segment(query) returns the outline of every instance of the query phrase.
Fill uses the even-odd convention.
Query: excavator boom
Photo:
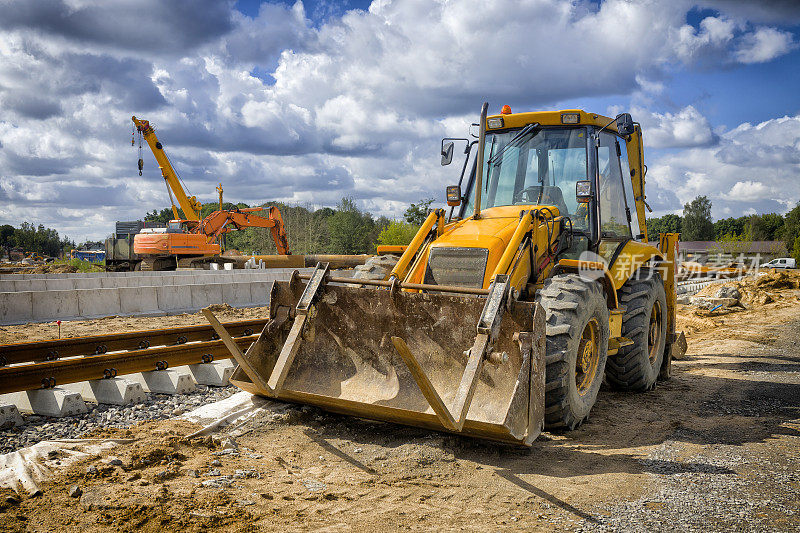
[[[282,218],[278,209],[273,206],[266,208],[261,207],[230,210],[217,210],[206,217],[194,228],[193,232],[206,234],[210,242],[217,240],[219,236],[228,232],[250,227],[270,228],[279,255],[290,255],[286,233]],[[252,212],[268,211],[268,217],[264,217],[252,214]]]

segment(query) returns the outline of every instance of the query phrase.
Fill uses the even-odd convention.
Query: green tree
[[[748,217],[730,218],[720,219],[714,223],[714,228],[715,240],[719,241],[721,239],[726,236],[745,236],[745,225]]]
[[[747,217],[745,227],[745,235],[749,240],[758,241],[765,241],[778,239],[782,231],[784,224],[784,218],[780,215],[773,213],[761,215],[755,214]]]
[[[171,208],[165,208],[160,211],[154,210],[150,212],[145,215],[144,220],[163,224],[167,224],[169,221],[174,219],[174,215]],[[183,213],[179,208],[179,214],[183,219]]]
[[[15,228],[10,225],[2,225],[0,228],[0,247],[2,247],[5,252],[5,255],[10,258],[11,250],[14,246],[14,238]]]
[[[796,206],[785,215],[784,220],[784,224],[778,237],[785,242],[787,250],[793,250],[797,238],[800,237],[800,201]]]
[[[682,229],[683,231],[682,240],[687,241],[704,241],[713,240],[715,236],[713,223],[711,219],[711,212],[712,202],[705,196],[699,196],[690,202],[684,205]]]
[[[383,245],[408,245],[419,230],[419,226],[405,222],[399,221],[391,221],[388,226],[381,231],[377,239],[378,244]]]
[[[800,235],[798,235],[795,239],[793,246],[792,255],[792,257],[796,260],[797,264],[800,264]]]
[[[679,215],[671,214],[666,214],[665,216],[647,219],[646,222],[648,233],[648,238],[651,240],[657,240],[658,235],[661,233],[681,233],[682,229],[682,219]]]
[[[408,223],[420,226],[424,223],[431,209],[431,205],[435,199],[431,198],[429,199],[423,199],[417,204],[412,203],[408,209],[404,212],[404,218]]]
[[[361,213],[352,198],[343,198],[337,207],[336,213],[327,219],[330,236],[330,253],[339,254],[351,254],[374,253],[374,243],[369,243],[369,236],[375,225],[371,215],[367,213]]]

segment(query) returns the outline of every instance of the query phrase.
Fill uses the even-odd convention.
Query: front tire
[[[622,347],[616,355],[609,356],[606,371],[609,384],[618,389],[629,391],[645,391],[654,388],[660,372],[665,351],[667,331],[667,313],[666,296],[662,280],[656,269],[642,268],[620,288],[620,302],[626,309],[623,316],[622,335],[632,340],[634,344]]]
[[[596,400],[603,378],[606,363],[609,334],[609,314],[604,295],[598,283],[584,281],[578,274],[563,274],[545,280],[544,287],[536,294],[536,301],[542,305],[546,312],[546,376],[545,399],[545,429],[574,429],[586,420]]]

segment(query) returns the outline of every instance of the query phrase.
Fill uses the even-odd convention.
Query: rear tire
[[[645,391],[654,388],[660,372],[665,351],[667,330],[667,310],[665,290],[661,277],[655,269],[642,268],[620,288],[620,302],[626,309],[623,316],[622,335],[632,340],[634,344],[620,348],[617,354],[608,357],[606,373],[609,384],[618,389],[630,391]]]
[[[545,429],[574,429],[586,420],[596,400],[603,378],[606,361],[609,336],[609,314],[605,298],[599,283],[583,280],[578,274],[563,274],[545,280],[543,288],[537,292],[536,301],[542,305],[546,312],[546,376],[545,399]]]

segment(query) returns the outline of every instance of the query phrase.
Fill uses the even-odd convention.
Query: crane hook
[[[138,162],[139,175],[142,176],[143,163],[143,159],[139,157]]]

